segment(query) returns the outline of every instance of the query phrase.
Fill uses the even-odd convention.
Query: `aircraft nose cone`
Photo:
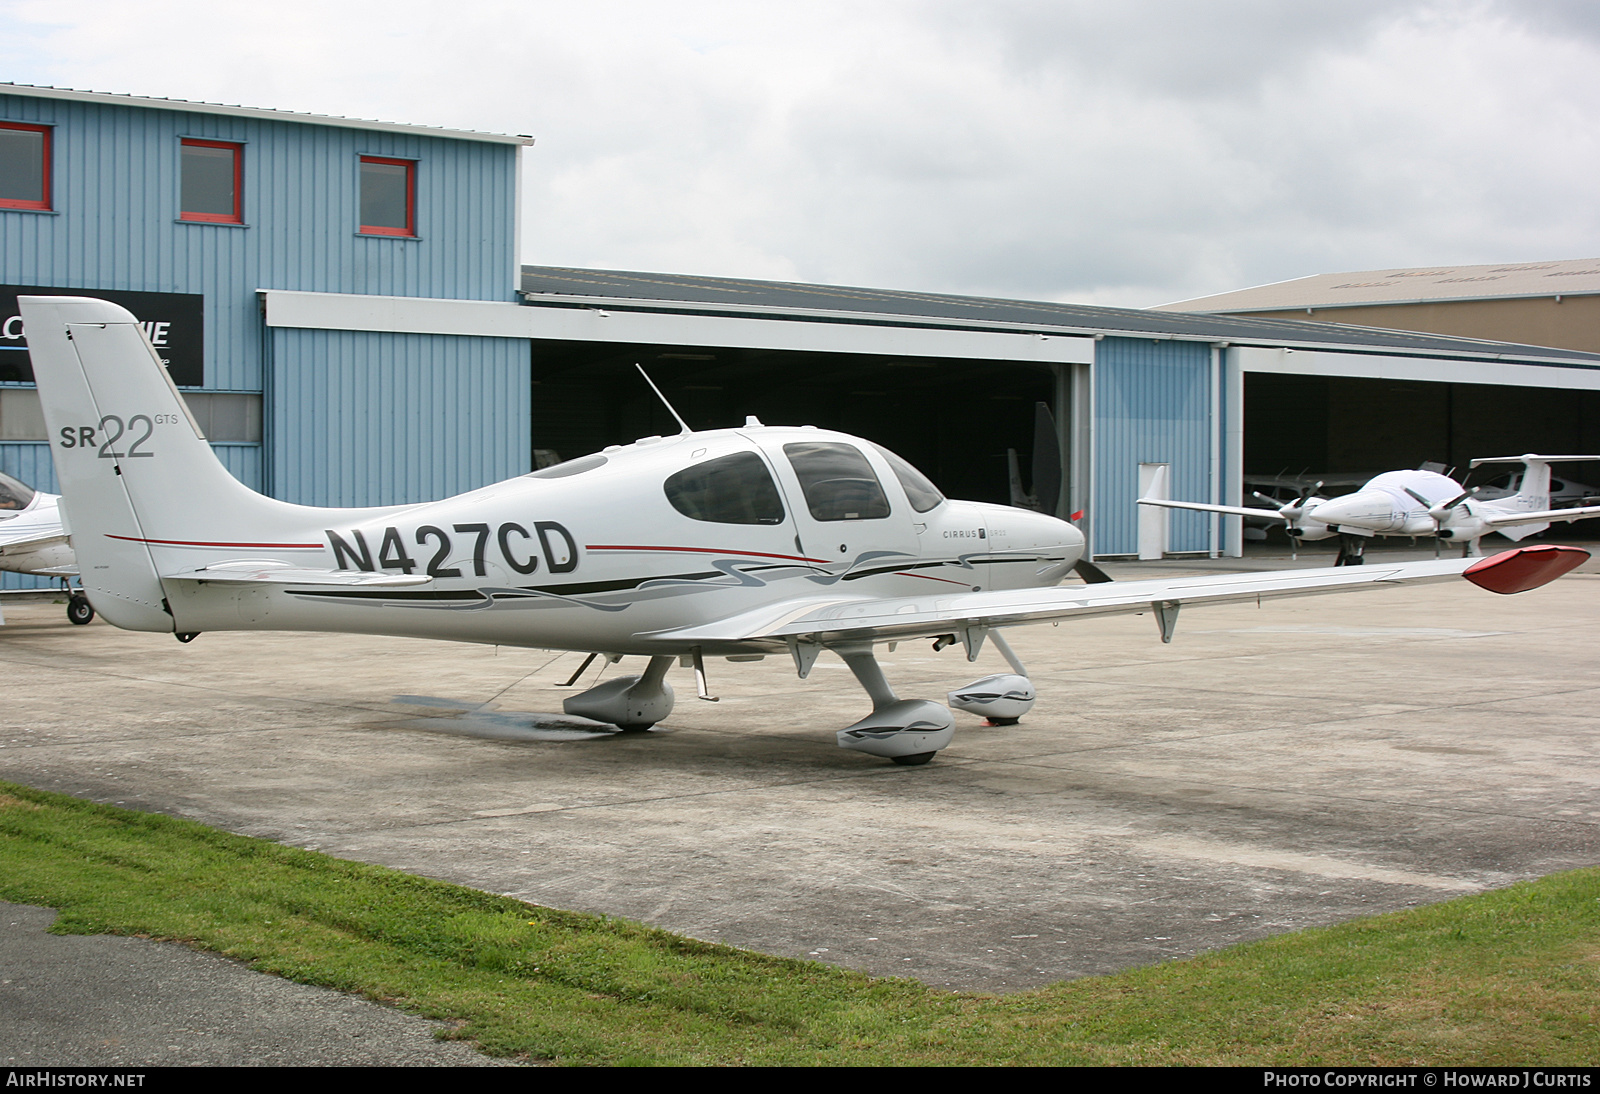
[[[1356,527],[1385,532],[1402,524],[1405,516],[1391,496],[1384,491],[1364,491],[1330,500],[1316,506],[1312,512],[1316,520],[1325,524]]]
[[[1081,530],[1068,522],[1042,514],[1028,514],[1009,545],[1014,549],[1019,548],[1037,550],[1041,556],[1055,560],[1038,566],[1033,576],[1034,583],[1044,585],[1053,584],[1063,579],[1083,552],[1084,538]]]

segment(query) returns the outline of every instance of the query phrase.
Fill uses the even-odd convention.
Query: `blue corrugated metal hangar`
[[[1347,326],[715,278],[524,266],[518,254],[521,155],[531,138],[0,83],[0,469],[49,491],[55,483],[14,301],[18,293],[87,293],[121,302],[141,318],[220,456],[243,482],[276,498],[316,505],[390,504],[443,497],[674,426],[631,367],[643,363],[696,429],[736,425],[745,418],[843,429],[900,450],[953,496],[1008,501],[1008,449],[1029,468],[1037,402],[1053,408],[1063,471],[1058,513],[1082,512],[1095,555],[1133,555],[1141,549],[1137,495],[1156,480],[1175,498],[1238,504],[1246,470],[1323,470],[1341,461],[1356,436],[1371,470],[1527,450],[1593,450],[1600,442],[1600,355]],[[1163,547],[1172,553],[1238,553],[1237,519],[1174,513]]]

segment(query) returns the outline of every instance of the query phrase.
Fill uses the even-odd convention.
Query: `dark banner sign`
[[[34,286],[0,285],[0,381],[30,381],[34,379],[17,302],[18,295],[86,296],[107,300],[129,310],[139,321],[176,385],[200,387],[203,383],[203,295]]]

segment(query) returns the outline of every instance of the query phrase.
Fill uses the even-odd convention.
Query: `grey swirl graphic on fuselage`
[[[993,556],[972,553],[939,560],[923,560],[900,551],[871,551],[860,554],[840,571],[830,572],[810,563],[754,563],[747,559],[712,559],[709,571],[540,586],[489,586],[465,590],[289,589],[289,596],[323,602],[333,601],[370,607],[404,607],[453,612],[539,608],[569,605],[604,612],[621,612],[639,601],[736,588],[765,588],[779,582],[802,577],[815,584],[826,585],[895,573],[955,566],[971,572],[974,560],[991,561]],[[601,599],[609,594],[625,596],[626,600]]]

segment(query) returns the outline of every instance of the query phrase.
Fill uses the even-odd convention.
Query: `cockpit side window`
[[[901,484],[913,509],[920,514],[930,511],[946,500],[941,492],[913,464],[880,445],[873,444],[875,449],[882,455]]]
[[[719,523],[754,525],[777,525],[783,522],[785,513],[777,487],[764,461],[756,453],[746,451],[705,461],[673,474],[664,483],[665,495],[676,510],[691,519]]]
[[[819,521],[832,521],[887,518],[890,514],[890,506],[879,481],[863,453],[851,445],[829,442],[798,442],[784,445],[784,450],[797,475],[812,517]]]
[[[34,490],[13,477],[0,473],[0,510],[21,510],[27,507],[35,495]]]

